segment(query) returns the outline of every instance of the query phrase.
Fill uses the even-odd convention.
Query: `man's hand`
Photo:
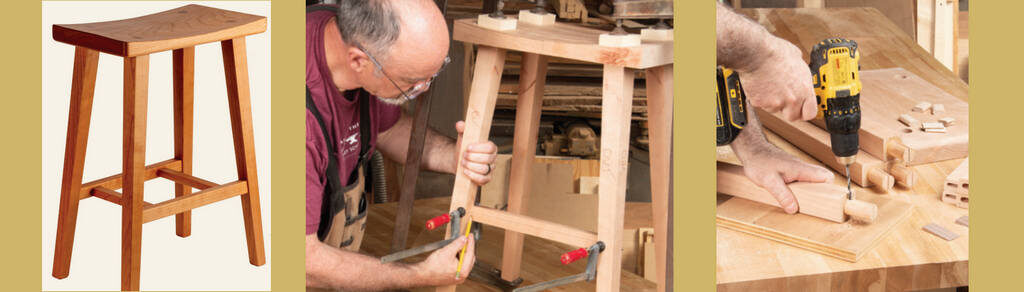
[[[782,112],[783,117],[791,121],[813,119],[817,113],[817,105],[812,86],[812,76],[808,66],[801,57],[801,51],[790,43],[784,40],[771,36],[769,42],[769,50],[765,52],[765,56],[753,67],[749,71],[737,69],[744,89],[751,105],[762,108],[770,112]]]
[[[474,183],[478,185],[484,185],[492,179],[491,174],[497,151],[497,146],[491,141],[473,144],[468,146],[466,151],[462,154],[462,158],[463,173]],[[460,142],[466,124],[462,121],[458,121],[455,126],[459,136]],[[462,145],[456,145],[457,150]],[[458,157],[455,162],[458,163]]]
[[[461,236],[461,237],[442,248],[434,252],[425,260],[416,264],[413,266],[419,277],[426,284],[430,286],[443,286],[463,283],[469,275],[475,262],[475,241],[472,237]],[[458,280],[455,275],[459,262],[458,256],[463,246],[466,246],[465,258],[462,262],[462,266]]]
[[[745,175],[755,183],[771,193],[786,212],[792,214],[797,212],[799,207],[792,193],[787,184],[795,181],[810,182],[827,182],[834,179],[832,172],[819,166],[808,164],[798,160],[794,157],[773,146],[769,145],[760,149],[756,149],[746,155],[736,155],[743,156],[748,156],[743,162]],[[741,148],[734,147],[737,152]]]
[[[812,85],[812,76],[807,63],[803,61],[801,51],[792,44],[771,34],[759,24],[737,13],[719,2],[716,11],[716,57],[717,64],[736,70],[739,74],[744,89],[751,104],[771,112],[782,112],[783,117],[792,121],[800,119],[807,120],[814,118],[817,110]]]

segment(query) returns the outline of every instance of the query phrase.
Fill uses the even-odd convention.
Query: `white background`
[[[269,17],[267,32],[246,37],[256,155],[267,264],[258,268],[249,264],[239,197],[235,197],[193,210],[191,237],[181,238],[175,235],[174,215],[142,225],[141,290],[270,290],[271,248],[270,95],[270,2],[200,2],[196,4]],[[69,277],[60,281],[51,276],[67,123],[74,51],[74,46],[53,41],[51,31],[53,24],[87,23],[131,18],[180,7],[193,2],[75,2],[42,2],[42,109],[42,195],[42,289],[47,290],[115,290],[120,288],[121,207],[97,198],[83,199],[80,203]],[[228,110],[223,62],[219,42],[196,46],[195,61],[195,114],[193,175],[219,184],[237,180]],[[120,173],[122,166],[122,100],[123,58],[100,53],[96,87],[84,171],[84,182]],[[146,165],[173,158],[173,120],[171,51],[151,54],[149,69],[149,95],[147,121]],[[174,184],[158,177],[145,183],[145,200],[154,204],[174,197]]]

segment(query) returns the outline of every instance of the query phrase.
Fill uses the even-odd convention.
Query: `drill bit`
[[[851,185],[851,181],[849,171],[849,164],[846,164],[845,167],[845,172],[847,179],[848,199],[851,200],[853,199],[852,194]]]

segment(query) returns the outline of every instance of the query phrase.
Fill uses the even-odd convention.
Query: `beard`
[[[393,97],[389,98],[385,98],[375,95],[374,96],[376,99],[387,104],[396,106],[400,106],[406,103],[409,99],[404,98],[401,94],[400,95]]]

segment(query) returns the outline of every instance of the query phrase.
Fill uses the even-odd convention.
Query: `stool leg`
[[[648,101],[647,106],[649,115],[650,163],[652,199],[652,208],[655,242],[657,291],[666,291],[666,272],[668,223],[668,204],[671,161],[670,157],[671,149],[673,94],[673,64],[646,69],[646,80]]]
[[[618,65],[604,65],[602,99],[601,139],[599,204],[598,231],[598,240],[603,242],[606,247],[598,259],[596,285],[599,292],[619,291],[621,270],[622,231],[623,233],[625,196],[631,115],[634,80],[633,70]]]
[[[182,161],[182,173],[192,175],[193,132],[194,126],[193,122],[194,114],[193,110],[194,90],[194,46],[181,49],[173,50],[174,115],[174,133],[175,159]],[[181,237],[188,237],[191,232],[191,211],[187,211],[175,215],[176,234]],[[192,193],[192,187],[179,183],[175,183],[175,197],[182,197]]]
[[[221,42],[226,78],[229,105],[238,175],[240,181],[246,181],[249,193],[241,195],[242,206],[249,258],[252,265],[259,266],[265,264],[265,259],[260,206],[257,178],[251,110],[245,41],[243,37]]]
[[[450,210],[454,210],[460,207],[469,210],[476,199],[476,192],[478,188],[463,174],[462,159],[461,155],[470,144],[487,141],[489,134],[502,73],[505,64],[506,50],[498,48],[485,46],[479,46],[465,117],[465,129],[459,141],[460,148],[457,154],[460,160],[457,167],[451,201]],[[436,291],[455,291],[455,285],[436,287]],[[450,230],[446,230],[445,238],[449,237]]]
[[[525,211],[526,196],[530,189],[533,164],[537,145],[539,126],[547,69],[547,56],[523,52],[522,67],[519,83],[519,91],[516,108],[513,156],[511,160],[507,212],[519,215]],[[504,280],[512,281],[519,277],[520,267],[522,256],[523,234],[506,230],[503,249],[501,276]]]
[[[83,172],[89,126],[91,115],[91,110],[97,72],[98,52],[82,47],[76,47],[73,72],[63,174],[58,219],[52,274],[55,278],[62,279],[68,277],[74,238]]]
[[[123,161],[122,236],[122,271],[121,290],[138,291],[139,287],[141,255],[141,242],[144,184],[146,180],[145,174],[146,122],[148,86],[148,71],[149,55],[126,57],[124,63],[124,79],[123,148],[124,154]]]

